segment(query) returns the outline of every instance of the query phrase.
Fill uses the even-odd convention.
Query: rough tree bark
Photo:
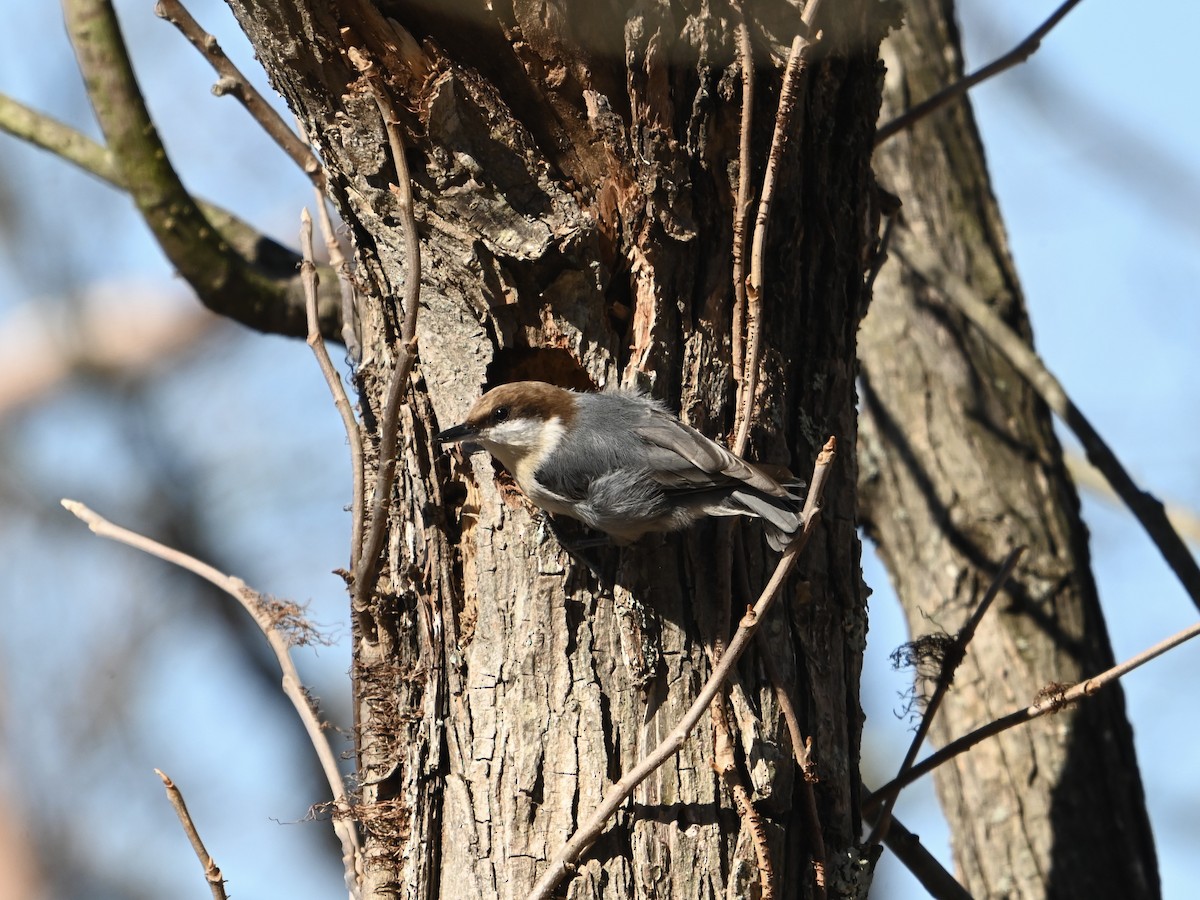
[[[938,628],[954,633],[974,608],[1001,558],[1016,544],[1029,547],[1001,602],[986,616],[933,729],[934,739],[942,743],[1035,697],[1051,682],[1074,682],[1112,665],[1112,654],[1090,571],[1086,533],[1047,410],[1007,362],[917,274],[894,259],[881,272],[861,335],[864,395],[860,450],[862,515],[895,583],[914,635]],[[949,822],[959,878],[976,897],[1151,897],[1159,892],[1154,850],[1121,691],[1117,686],[1081,705],[987,742],[938,772],[937,787]],[[964,101],[886,143],[875,157],[881,183],[902,197],[905,226],[1024,336],[1031,333],[969,106]],[[962,75],[957,32],[949,0],[911,0],[906,11],[906,28],[885,42],[888,71],[884,120]]]
[[[229,1],[269,75],[319,145],[339,208],[356,239],[363,296],[359,311],[364,353],[358,372],[366,445],[375,447],[382,394],[393,362],[405,258],[380,112],[349,54],[375,65],[399,108],[411,150],[424,267],[417,371],[409,388],[391,528],[378,584],[356,637],[355,663],[369,896],[515,897],[524,895],[551,856],[611,783],[673,725],[710,668],[703,646],[713,633],[719,587],[731,574],[713,551],[713,529],[596,553],[616,588],[603,591],[541,531],[529,508],[484,455],[451,463],[430,445],[433,429],[456,422],[485,385],[534,377],[574,386],[638,384],[681,408],[685,419],[713,436],[732,427],[730,252],[741,96],[735,50],[736,7],[706,3],[394,3]],[[855,334],[863,305],[862,272],[872,246],[870,153],[881,79],[877,50],[890,6],[856,0],[828,8],[781,166],[779,196],[770,230],[758,419],[749,456],[805,472],[828,434],[855,446]],[[768,631],[769,646],[814,743],[820,813],[832,889],[852,894],[870,875],[858,856],[859,657],[866,628],[855,529],[854,463],[846,453],[826,497],[823,524]],[[753,893],[756,874],[751,842],[710,766],[711,734],[704,724],[678,755],[640,788],[564,888],[571,897],[712,897]],[[765,817],[780,897],[811,896],[812,876],[789,745],[761,665],[751,654],[733,696],[743,773]],[[761,181],[787,47],[800,26],[796,7],[772,0],[748,12],[758,74],[751,180]],[[754,528],[746,528],[744,569],[750,586],[760,585],[769,559]]]

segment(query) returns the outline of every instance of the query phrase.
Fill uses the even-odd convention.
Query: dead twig
[[[955,673],[965,657],[967,648],[975,633],[980,622],[1006,583],[1024,551],[1025,546],[1018,546],[1009,552],[971,615],[952,641],[945,648],[934,690],[927,703],[909,747],[899,769],[897,777],[901,777],[912,765],[927,735],[941,703],[953,682]],[[884,801],[867,841],[868,845],[880,843],[887,834],[896,797],[892,796]]]
[[[180,0],[158,0],[155,6],[155,14],[174,25],[202,55],[220,77],[212,92],[218,96],[228,94],[236,98],[268,135],[305,173],[323,194],[327,185],[323,168],[309,146],[289,128],[286,122],[267,102],[226,55],[213,35],[201,28]]]
[[[304,726],[317,755],[334,799],[333,826],[342,844],[346,883],[352,900],[359,898],[358,885],[362,870],[361,847],[351,815],[351,808],[344,780],[338,767],[337,758],[327,738],[318,710],[303,686],[291,655],[292,633],[288,629],[297,625],[296,613],[281,604],[269,602],[258,592],[250,588],[240,579],[226,574],[195,558],[110,522],[78,501],[63,499],[62,505],[86,524],[94,534],[122,543],[191,572],[229,594],[248,612],[265,637],[275,656],[283,676],[282,687]]]
[[[864,815],[873,817],[886,799],[894,797],[901,790],[921,777],[990,737],[1050,713],[1056,713],[1114,683],[1126,674],[1200,634],[1200,623],[1196,623],[1127,660],[1093,677],[1071,686],[1051,685],[1044,688],[1037,702],[993,721],[948,744],[911,768],[903,777],[898,777],[877,790],[863,806]]]
[[[356,367],[361,360],[362,352],[356,327],[357,319],[357,311],[356,307],[357,291],[353,275],[348,262],[342,252],[333,227],[325,197],[319,189],[313,188],[317,201],[318,217],[329,260],[330,267],[337,273],[341,298],[342,338],[348,357]]]
[[[416,327],[420,291],[421,261],[411,182],[398,116],[385,85],[374,64],[359,50],[351,48],[350,57],[367,78],[383,120],[398,181],[393,187],[402,219],[406,266],[401,335],[380,421],[379,466],[373,494],[369,523],[365,530],[363,549],[356,568],[351,607],[362,625],[367,625],[366,636],[373,634],[367,615],[367,598],[372,587],[385,536],[395,471],[399,413],[417,352]]]
[[[803,527],[784,554],[754,607],[747,610],[726,651],[685,715],[668,736],[614,785],[601,804],[557,853],[528,896],[530,900],[546,900],[572,866],[601,833],[605,824],[620,805],[631,795],[635,788],[678,750],[724,684],[754,635],[815,529],[823,493],[836,452],[836,440],[831,437],[819,453],[815,464],[811,486],[803,513]]]
[[[224,240],[222,228],[214,224],[183,185],[158,136],[137,83],[111,0],[63,0],[64,14],[76,56],[120,186],[128,192],[165,255],[210,309],[263,331],[285,334],[305,334],[305,315],[297,284],[297,302],[293,303],[285,279],[275,277],[254,263],[256,257],[234,248],[242,246]]]
[[[992,345],[998,349],[1048,406],[1079,438],[1092,465],[1096,467],[1143,527],[1183,586],[1196,606],[1200,609],[1200,567],[1169,520],[1161,502],[1138,487],[1114,453],[1070,398],[1060,383],[1021,336],[1014,331],[978,296],[973,288],[950,270],[905,227],[897,230],[895,253],[919,276],[934,287],[968,319]]]
[[[365,492],[362,442],[358,424],[341,378],[333,364],[320,331],[316,303],[318,279],[317,270],[313,260],[312,219],[306,208],[301,213],[301,229],[300,236],[303,259],[301,273],[305,291],[309,326],[307,341],[317,360],[331,393],[337,410],[342,419],[350,449],[352,476],[352,566],[357,565],[362,539],[362,518]],[[318,200],[323,206],[323,201],[318,193]]]
[[[205,876],[214,900],[228,900],[224,885],[224,880],[219,868],[212,857],[207,851],[189,812],[181,792],[175,783],[164,773],[156,767],[155,772],[163,782],[169,801],[174,809],[193,848],[205,872]]]
[[[978,84],[1026,60],[1038,50],[1043,38],[1082,0],[1067,0],[1057,8],[1053,14],[1012,50],[968,76],[943,89],[877,129],[875,141],[877,146],[965,93]]]

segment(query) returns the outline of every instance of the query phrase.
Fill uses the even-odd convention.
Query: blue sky
[[[236,896],[336,896],[340,883],[325,825],[301,822],[310,803],[306,745],[253,680],[241,655],[213,634],[196,606],[210,600],[159,564],[92,537],[57,507],[57,497],[74,496],[132,527],[153,520],[159,491],[192,491],[212,549],[230,569],[265,591],[311,603],[311,615],[340,642],[303,652],[301,667],[335,714],[345,708],[345,596],[332,569],[344,563],[348,524],[344,437],[311,355],[302,342],[260,337],[231,325],[126,398],[78,383],[37,408],[5,420],[0,435],[0,496],[10,509],[0,525],[0,606],[8,623],[0,638],[0,795],[96,824],[93,840],[68,853],[107,875],[64,896],[129,896],[122,874],[132,858],[154,887],[147,895],[206,896],[196,862],[183,842],[151,767],[163,768],[179,782]],[[1187,76],[1200,9],[1178,1],[1155,6],[1156,19],[1131,17],[1125,7],[1089,0],[1069,15],[1030,62],[975,91],[973,99],[1041,353],[1069,391],[1147,489],[1200,510],[1197,446],[1200,229],[1199,117]],[[0,137],[8,178],[0,202],[0,337],[22,308],[47,315],[66,336],[75,309],[100,297],[184,305],[193,303],[141,226],[128,199],[40,153]],[[140,77],[173,159],[194,191],[237,210],[285,243],[294,244],[299,207],[313,202],[307,183],[231,101],[210,96],[211,70],[145,2],[118,2]],[[1200,769],[1178,750],[1196,743],[1194,692],[1178,689],[1200,679],[1200,648],[1186,646],[1131,676],[1125,684],[1157,839],[1166,897],[1186,897],[1200,878],[1195,808],[1200,797]],[[1096,574],[1119,659],[1193,622],[1197,613],[1129,515],[1085,496]],[[0,90],[95,133],[56,4],[10,4],[0,40]],[[906,676],[890,672],[886,655],[906,637],[882,569],[869,559],[864,574],[874,590],[865,694],[868,752],[886,768],[897,763],[908,740],[907,725],[895,718]],[[1051,5],[970,3],[961,6],[971,67],[1007,49],[1053,10]],[[223,3],[207,0],[190,4],[193,14],[270,93]],[[946,860],[946,838],[927,783],[903,797],[898,813]],[[921,897],[923,891],[884,860],[874,897]],[[144,441],[156,432],[169,452],[148,478]]]

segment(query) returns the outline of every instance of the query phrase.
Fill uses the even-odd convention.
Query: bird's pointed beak
[[[474,438],[478,430],[473,426],[465,424],[460,424],[447,429],[439,433],[435,437],[435,441],[440,444],[457,443]]]

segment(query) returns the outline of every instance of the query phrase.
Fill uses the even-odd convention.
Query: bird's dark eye
[[[500,423],[505,421],[509,418],[510,412],[509,408],[505,406],[500,406],[495,409],[493,413],[493,422]]]

